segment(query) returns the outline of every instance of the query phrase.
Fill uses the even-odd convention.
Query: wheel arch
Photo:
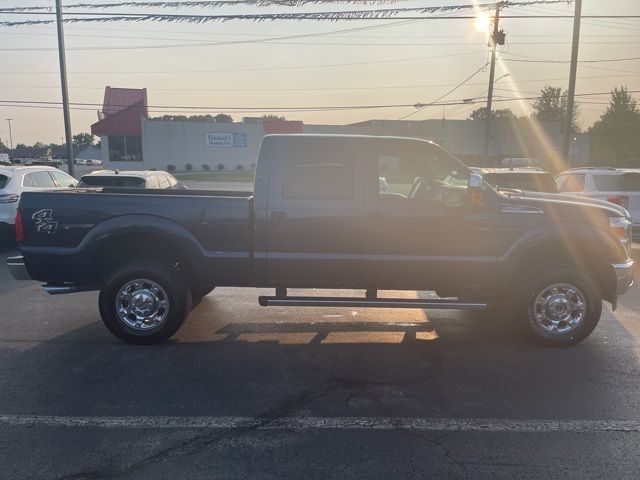
[[[603,231],[587,225],[572,225],[570,229],[555,230],[541,229],[533,235],[520,239],[508,253],[499,260],[504,281],[503,288],[507,288],[515,282],[521,282],[532,270],[540,268],[544,264],[567,265],[578,269],[588,274],[597,286],[602,298],[610,302],[615,300],[616,281],[615,274],[611,265],[620,259],[622,246],[618,244]]]

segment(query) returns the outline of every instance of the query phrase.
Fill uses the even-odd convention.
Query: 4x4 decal
[[[56,233],[58,222],[53,220],[53,209],[43,209],[33,213],[32,218],[35,223],[35,228],[37,232],[43,232],[52,235]]]

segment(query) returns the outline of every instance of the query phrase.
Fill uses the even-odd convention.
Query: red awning
[[[264,120],[263,123],[264,134],[282,134],[303,133],[303,121],[271,120]]]

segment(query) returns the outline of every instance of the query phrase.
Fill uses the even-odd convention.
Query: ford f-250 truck
[[[99,307],[104,324],[118,337],[130,343],[158,343],[166,340],[178,330],[199,300],[216,286],[275,288],[275,295],[258,298],[261,305],[477,309],[510,305],[510,316],[544,344],[556,346],[573,345],[588,336],[600,320],[603,299],[614,305],[632,283],[633,262],[629,257],[631,229],[627,212],[614,204],[559,195],[530,193],[514,190],[497,192],[439,146],[423,140],[389,137],[300,135],[274,135],[263,138],[259,154],[253,193],[164,190],[74,190],[56,193],[23,193],[16,224],[21,255],[7,260],[14,277],[39,280],[50,294],[100,290]],[[367,294],[360,298],[290,296],[288,288],[363,289]],[[378,298],[378,290],[435,290],[440,298]]]

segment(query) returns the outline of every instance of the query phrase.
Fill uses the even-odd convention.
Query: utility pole
[[[63,109],[67,156],[68,164],[68,172],[72,177],[74,174],[74,166],[73,155],[72,136],[69,105],[66,65],[64,37],[62,15],[62,0],[56,0],[56,17],[60,71],[62,94]]]
[[[496,56],[499,32],[499,22],[500,8],[497,4],[493,24],[493,31],[489,41],[492,51],[489,81],[487,101],[485,130],[484,153],[484,163],[486,167],[488,165],[490,130],[492,106],[493,89],[495,74],[495,70]]]
[[[10,151],[11,156],[13,153],[12,133],[11,127],[11,123],[12,119],[10,118],[6,119],[7,123],[8,121],[9,133]]]
[[[563,150],[562,160],[568,165],[570,152],[571,139],[573,134],[572,130],[573,124],[575,87],[576,81],[580,33],[582,0],[575,0],[575,7],[573,29],[573,34],[569,82],[565,123]]]

